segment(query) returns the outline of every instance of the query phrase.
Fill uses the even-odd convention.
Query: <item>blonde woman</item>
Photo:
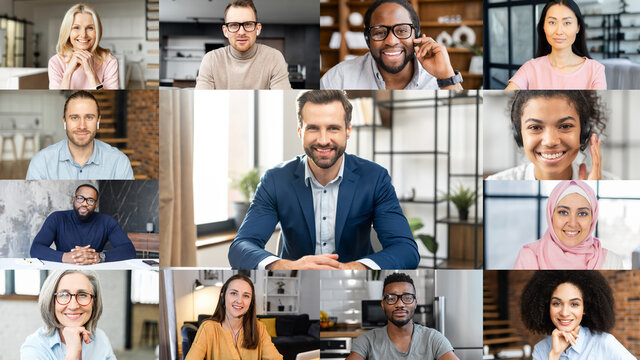
[[[54,272],[49,275],[43,284],[38,301],[44,326],[28,337],[21,347],[20,356],[22,360],[32,359],[53,360],[73,359],[112,360],[116,359],[107,336],[103,331],[97,328],[97,324],[103,309],[100,284],[95,272],[91,271],[64,270]]]
[[[87,4],[76,4],[67,11],[61,25],[56,50],[57,54],[50,59],[48,65],[49,89],[119,89],[118,66],[117,59],[107,50],[99,46],[102,34],[102,26],[97,12]]]

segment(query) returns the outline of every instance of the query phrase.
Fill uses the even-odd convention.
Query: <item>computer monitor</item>
[[[387,319],[384,311],[381,306],[381,300],[362,300],[362,311],[361,313],[362,317],[361,321],[362,325],[362,328],[372,328],[385,326],[387,323]]]

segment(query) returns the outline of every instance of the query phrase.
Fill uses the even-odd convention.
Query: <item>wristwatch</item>
[[[439,88],[442,88],[454,85],[463,82],[463,80],[462,76],[459,71],[454,71],[455,75],[451,77],[443,79],[437,79],[437,83]]]
[[[104,252],[101,252],[99,253],[100,263],[102,263],[106,261],[106,254],[105,256]]]

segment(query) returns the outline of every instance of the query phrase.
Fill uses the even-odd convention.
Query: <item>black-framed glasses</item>
[[[80,195],[75,195],[74,197],[75,201],[79,204],[82,204],[85,200],[89,206],[93,206],[97,200],[92,198],[85,198],[84,196]]]
[[[248,21],[246,22],[241,22],[243,23],[236,22],[232,22],[226,23],[224,24],[229,32],[235,33],[235,32],[239,31],[241,25],[243,27],[245,31],[249,32],[253,32],[256,29],[257,21]]]
[[[379,25],[368,28],[368,31],[370,39],[376,41],[382,41],[386,39],[390,31],[399,39],[409,39],[412,35],[412,30],[414,30],[413,24],[405,23],[397,24],[391,26]]]
[[[89,293],[83,292],[79,292],[75,294],[70,293],[65,291],[61,292],[53,294],[56,298],[56,302],[61,305],[66,305],[70,303],[72,298],[75,296],[77,303],[82,306],[88,306],[92,301],[95,295]]]
[[[404,304],[410,304],[414,302],[416,298],[415,294],[408,293],[398,294],[391,294],[393,293],[384,295],[383,300],[389,305],[393,305],[397,303],[399,298],[400,299],[401,299]]]

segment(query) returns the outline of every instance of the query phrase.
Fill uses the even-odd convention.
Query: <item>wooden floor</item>
[[[24,180],[27,172],[30,160],[19,160],[17,161],[0,161],[0,179],[20,179]]]

